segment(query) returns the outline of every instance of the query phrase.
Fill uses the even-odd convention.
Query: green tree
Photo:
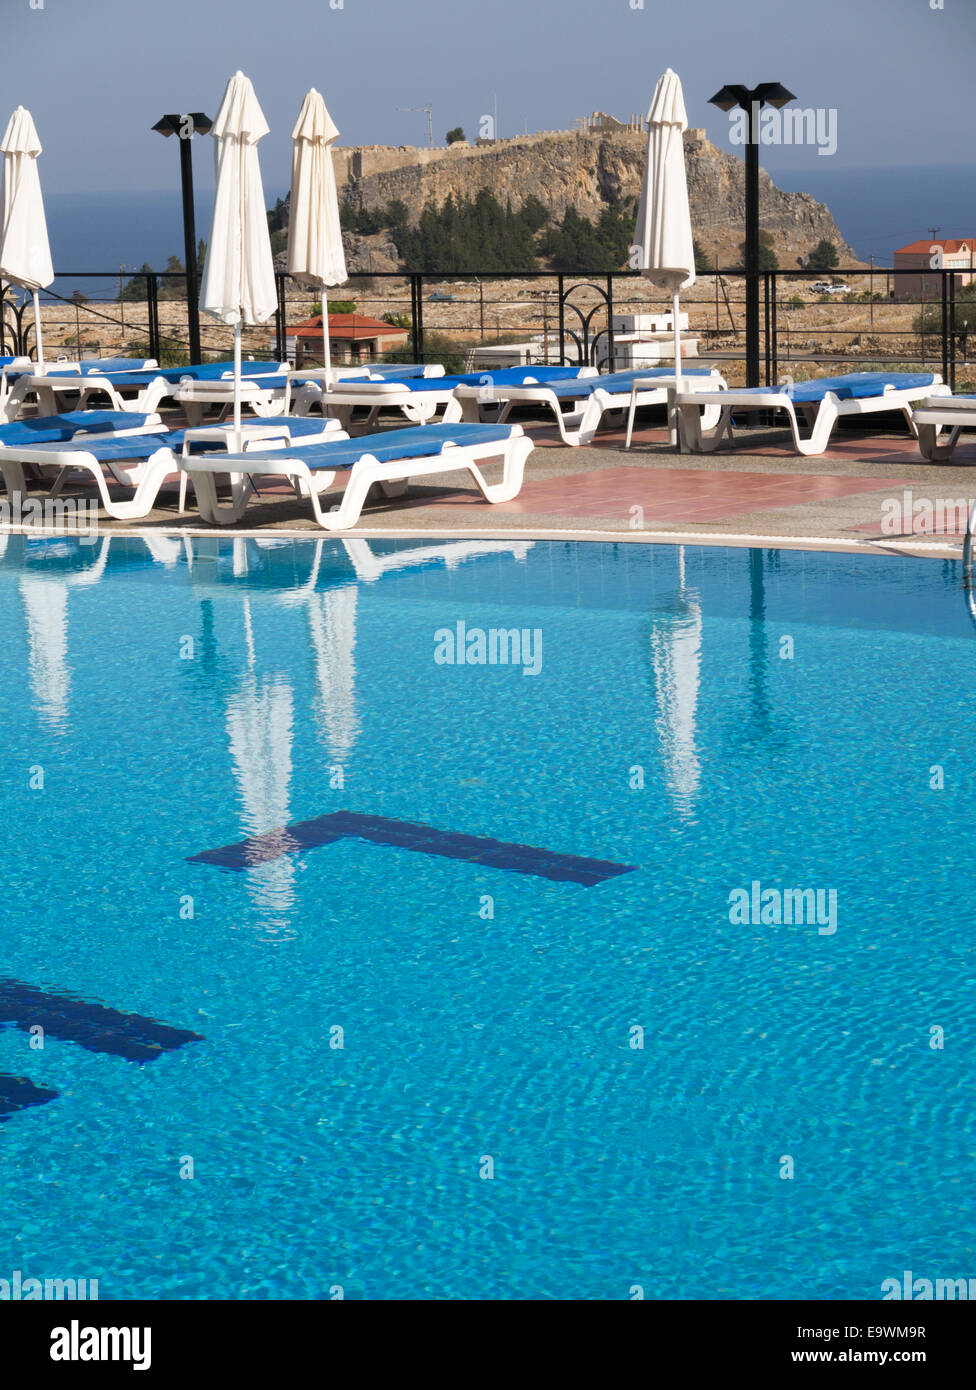
[[[423,339],[423,360],[428,363],[442,363],[447,374],[451,375],[463,372],[466,357],[467,345],[456,341],[441,332],[424,332]],[[381,360],[387,363],[412,363],[414,359],[412,343],[408,342],[401,347],[390,350]]]
[[[186,299],[185,266],[179,257],[171,255],[168,259],[164,273],[169,278],[160,279],[158,295],[160,300]]]
[[[402,253],[402,248],[405,243],[409,230],[409,209],[404,201],[398,199],[393,199],[388,203],[386,211],[386,220],[390,235],[398,251]]]
[[[807,262],[806,269],[816,273],[824,273],[836,269],[839,265],[839,257],[837,249],[834,243],[828,239],[824,238],[810,251]]]
[[[448,131],[446,137],[446,141],[448,145],[459,142],[466,141],[466,136],[463,128],[459,126]]]
[[[778,258],[774,249],[773,237],[771,233],[761,228],[759,235],[759,268],[760,272],[777,270],[779,266]],[[746,254],[746,245],[744,241],[740,245],[739,249],[743,265],[745,264]]]
[[[473,200],[450,196],[439,206],[433,200],[425,205],[414,228],[404,228],[398,248],[409,270],[448,274],[490,271],[532,270],[537,268],[534,236],[528,231],[520,213],[516,213],[509,204],[502,208],[490,189],[481,189]],[[529,218],[537,218],[538,214],[533,208]]]
[[[549,222],[549,212],[543,203],[534,195],[530,195],[523,203],[518,215],[521,223],[528,235],[533,235],[543,229]]]
[[[146,300],[147,295],[147,287],[146,276],[153,273],[152,268],[149,264],[144,262],[137,273],[126,281],[121,292],[120,298],[126,302]]]
[[[572,204],[567,208],[559,225],[551,228],[541,239],[540,250],[548,258],[553,269],[574,272],[588,271],[603,272],[620,269],[627,261],[633,230],[633,212],[630,202],[609,204],[602,209],[595,224],[581,216]]]
[[[696,237],[693,242],[694,260],[694,266],[696,273],[701,273],[713,271],[713,265],[711,259]]]

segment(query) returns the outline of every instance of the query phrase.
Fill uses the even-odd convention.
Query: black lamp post
[[[748,133],[745,158],[746,179],[745,200],[746,346],[746,385],[759,386],[759,157],[758,153],[760,112],[765,103],[780,109],[796,97],[779,83],[762,83],[751,89],[741,84],[725,85],[709,102],[727,112],[738,106],[748,114]]]
[[[204,113],[167,114],[151,128],[167,137],[176,133],[180,143],[181,173],[189,343],[191,362],[198,363],[201,359],[200,330],[196,264],[197,256],[193,190],[191,141],[194,133],[204,135],[210,131],[213,123]]]

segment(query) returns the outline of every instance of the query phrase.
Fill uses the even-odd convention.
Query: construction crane
[[[429,131],[429,147],[433,149],[432,106],[429,105],[417,108],[396,108],[400,111],[423,113],[427,115]]]

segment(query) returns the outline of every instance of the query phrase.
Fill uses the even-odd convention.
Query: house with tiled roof
[[[976,280],[976,237],[968,238],[918,240],[895,251],[893,265],[896,270],[919,270],[918,275],[902,274],[893,277],[893,295],[896,300],[911,300],[916,302],[941,298],[942,288],[942,270],[955,272],[954,277],[957,289]]]
[[[408,341],[410,331],[363,314],[353,313],[330,313],[328,319],[331,360],[337,364],[355,364],[377,360],[385,353],[402,346]],[[299,366],[322,362],[324,353],[323,330],[323,316],[319,314],[286,328],[287,356]]]

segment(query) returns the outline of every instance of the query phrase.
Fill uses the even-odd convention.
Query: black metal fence
[[[626,348],[614,324],[615,315],[670,311],[671,304],[635,271],[610,273],[502,272],[443,274],[388,272],[357,273],[331,296],[355,298],[356,312],[371,317],[400,316],[414,361],[437,360],[449,339],[458,351],[542,336],[541,353],[548,361],[622,365]],[[958,272],[858,267],[827,272],[848,289],[810,299],[810,285],[819,277],[809,270],[765,271],[760,278],[761,355],[766,384],[775,384],[785,372],[841,364],[919,366],[934,369],[954,388],[960,368],[966,367],[969,338],[976,338],[976,300],[957,298]],[[128,274],[125,289],[117,272],[61,272],[43,299],[45,346],[93,357],[138,344],[148,357],[189,360],[190,341],[184,276],[170,273]],[[734,370],[744,359],[746,284],[741,268],[700,273],[695,288],[681,300],[704,359]],[[284,361],[291,320],[309,311],[314,295],[278,272],[278,308],[273,320],[250,340]],[[34,353],[33,305],[7,286],[0,315],[0,353]],[[202,351],[209,356],[229,356],[231,332],[219,323],[202,324]],[[915,303],[895,296],[899,276],[913,276],[926,290]],[[90,286],[91,296],[76,288],[72,296],[57,292],[58,283]],[[69,331],[55,334],[47,319],[57,305],[57,322]],[[436,293],[448,283],[457,294]]]

